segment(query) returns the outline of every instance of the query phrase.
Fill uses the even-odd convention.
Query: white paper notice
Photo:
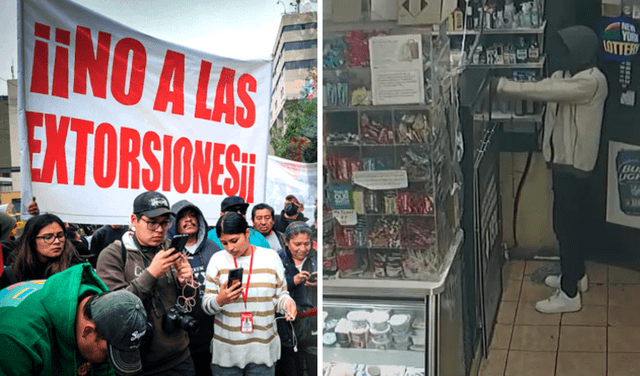
[[[383,171],[358,171],[353,173],[353,182],[370,190],[381,190],[407,188],[408,184],[408,180],[406,170],[387,170]]]
[[[352,226],[357,224],[357,214],[355,210],[334,210],[333,213],[333,217],[336,218],[340,225],[347,226]]]
[[[423,70],[422,37],[418,34],[404,35],[384,36],[372,37],[369,42],[373,100],[373,105],[402,104],[424,103],[423,86]]]

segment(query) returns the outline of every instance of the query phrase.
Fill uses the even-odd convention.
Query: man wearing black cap
[[[53,275],[38,289],[26,289],[32,292],[16,305],[0,306],[0,373],[10,375],[111,375],[113,368],[118,375],[135,375],[141,371],[140,342],[146,330],[146,314],[141,300],[132,293],[124,290],[107,292],[107,286],[96,276],[89,264],[82,264]],[[20,283],[1,291],[0,296],[18,290],[22,294],[25,289]]]
[[[108,246],[100,253],[97,264],[97,273],[109,288],[113,290],[125,289],[134,293],[143,301],[153,327],[153,336],[147,346],[142,349],[142,375],[194,375],[194,365],[188,348],[189,340],[188,333],[180,327],[164,330],[163,319],[171,309],[175,307],[183,293],[183,287],[193,280],[192,268],[184,255],[169,248],[170,242],[165,238],[173,216],[168,201],[165,196],[157,192],[149,191],[136,196],[131,217],[131,230],[124,234],[121,241],[116,241]],[[194,296],[195,292],[187,287],[189,295]]]
[[[243,198],[236,196],[229,196],[224,199],[221,204],[221,210],[220,217],[228,212],[236,212],[246,218],[246,212],[249,205],[245,202]],[[271,248],[265,237],[253,228],[251,228],[249,241],[251,245],[257,246],[269,249]],[[208,232],[208,238],[212,240],[223,250],[223,246],[218,238],[215,229],[213,229]]]

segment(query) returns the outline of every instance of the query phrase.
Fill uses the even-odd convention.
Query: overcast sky
[[[223,56],[245,59],[270,57],[273,49],[282,13],[286,10],[291,11],[290,0],[193,0],[185,1],[163,0],[75,0],[75,2],[141,32],[167,41]],[[11,79],[11,64],[17,65],[17,0],[0,0],[0,79],[0,95],[7,95],[7,79]],[[17,79],[17,66],[14,70]]]

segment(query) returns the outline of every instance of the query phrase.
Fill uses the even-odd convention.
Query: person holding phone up
[[[305,222],[297,221],[288,225],[284,236],[286,247],[279,252],[285,271],[285,276],[289,292],[300,311],[307,311],[317,306],[317,252],[312,247],[312,230]],[[276,366],[276,376],[292,376],[303,375],[306,369],[307,375],[313,376],[317,375],[317,333],[317,315],[312,315],[308,317],[298,319],[291,325],[281,320],[278,321],[278,329],[282,344],[282,356]],[[292,334],[295,329],[295,336]]]
[[[297,314],[296,304],[287,291],[283,266],[277,253],[273,250],[254,246],[249,243],[250,229],[244,217],[235,212],[228,212],[218,219],[215,231],[225,251],[215,253],[208,264],[205,283],[205,292],[202,305],[205,313],[217,316],[214,325],[214,336],[212,342],[212,364],[211,368],[213,375],[237,376],[244,375],[273,375],[276,361],[281,357],[281,345],[275,323],[275,312],[285,315],[286,320],[293,320]],[[243,268],[242,283],[235,281],[229,285],[230,270]]]

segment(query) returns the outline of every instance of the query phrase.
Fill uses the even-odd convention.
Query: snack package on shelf
[[[350,185],[342,184],[344,185],[332,185],[327,188],[328,194],[329,204],[332,209],[350,209],[352,208],[350,196],[350,193],[353,187]]]
[[[419,149],[408,149],[402,157],[402,164],[400,168],[406,170],[409,181],[425,181],[431,179],[431,167],[429,154],[427,148],[423,148]]]
[[[402,227],[400,245],[403,248],[411,248],[413,249],[428,248],[435,244],[436,240],[435,230],[435,221],[433,217],[415,217],[411,218],[408,218],[404,223]]]
[[[395,142],[394,127],[389,124],[385,125],[378,121],[379,120],[372,119],[366,114],[362,114],[360,118],[360,137],[363,142],[373,144],[392,144]]]
[[[411,144],[424,143],[428,140],[429,130],[429,125],[426,114],[407,113],[400,116],[400,121],[397,128],[397,135],[398,143],[405,144]]]
[[[434,211],[433,202],[429,196],[416,191],[401,191],[396,196],[396,202],[398,213],[402,214],[425,215],[433,215]]]
[[[404,257],[402,265],[404,274],[406,279],[415,280],[426,280],[430,277],[438,274],[440,264],[438,254],[434,246],[428,249],[408,249],[403,254]]]
[[[346,156],[337,154],[327,156],[326,160],[327,166],[331,175],[332,179],[340,181],[352,181],[353,172],[358,171],[362,171],[362,165],[361,161],[357,158],[352,156]]]
[[[338,270],[337,257],[335,249],[332,244],[323,243],[323,276],[328,278],[335,275]]]
[[[402,221],[398,219],[379,218],[376,222],[373,228],[369,233],[367,237],[367,246],[371,248],[396,248],[400,247],[400,230],[402,226]]]

